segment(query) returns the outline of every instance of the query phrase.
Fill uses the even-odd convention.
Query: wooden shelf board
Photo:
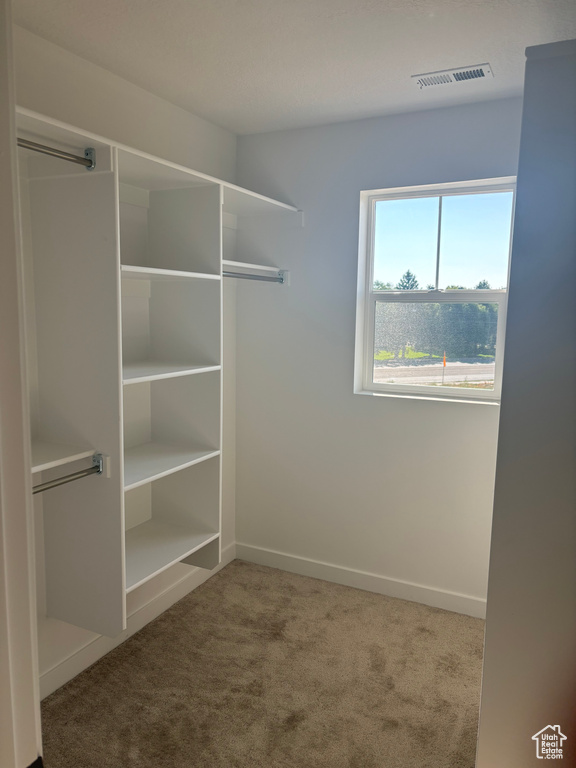
[[[124,364],[123,369],[123,381],[124,385],[177,377],[204,373],[221,370],[221,366],[217,365],[207,366],[193,365],[182,363],[173,363],[162,361],[148,360],[144,361]]]
[[[126,531],[126,591],[129,592],[171,566],[175,564],[212,541],[218,538],[219,534],[212,532],[200,532],[196,529],[156,522],[152,519]]]
[[[129,490],[206,460],[219,455],[219,450],[168,445],[155,442],[150,442],[126,450],[124,461],[124,489]]]
[[[95,452],[93,448],[83,449],[77,447],[55,444],[49,442],[33,439],[31,452],[32,456],[32,474],[60,466],[79,460],[93,456]]]
[[[121,270],[122,277],[133,279],[150,280],[170,280],[195,279],[220,280],[221,276],[217,274],[202,273],[177,270],[162,269],[142,266],[122,265]]]

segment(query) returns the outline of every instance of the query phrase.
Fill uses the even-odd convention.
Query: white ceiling
[[[521,94],[526,46],[576,37],[576,0],[13,0],[14,21],[28,30],[200,116],[240,134],[320,124]],[[420,92],[409,78],[413,74],[488,62],[492,65],[495,79],[435,87]]]

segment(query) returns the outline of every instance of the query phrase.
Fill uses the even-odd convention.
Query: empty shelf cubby
[[[184,375],[215,368],[220,365],[220,347],[221,343],[220,322],[220,281],[216,279],[176,277],[163,273],[154,275],[148,272],[123,271],[122,284],[122,339],[123,379],[125,384],[173,376]]]
[[[161,571],[178,562],[185,561],[189,564],[206,563],[208,567],[215,567],[219,558],[220,497],[220,457],[214,457],[206,461],[171,475],[126,492],[125,497],[126,544],[126,589],[129,591]]]
[[[124,486],[127,490],[201,462],[220,454],[220,371],[213,371],[193,376],[166,379],[135,384],[124,388]]]

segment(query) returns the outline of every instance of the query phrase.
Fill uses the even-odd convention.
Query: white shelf
[[[187,364],[151,360],[124,364],[123,369],[123,381],[124,385],[197,374],[220,370],[222,366],[204,366],[198,365],[194,366]]]
[[[124,183],[149,190],[160,190],[195,187],[214,186],[220,183],[218,179],[171,162],[128,147],[118,146],[118,156],[121,178]]]
[[[219,450],[192,448],[188,447],[168,445],[156,442],[149,442],[126,450],[124,462],[124,487],[127,491],[219,455]]]
[[[250,216],[275,213],[298,213],[298,209],[292,206],[229,183],[223,183],[224,191],[224,203],[223,208],[224,212],[242,216]]]
[[[126,590],[129,592],[148,580],[219,537],[217,533],[200,532],[191,528],[150,520],[127,531],[125,540],[126,554]]]
[[[270,273],[276,275],[280,273],[280,268],[274,267],[231,260],[222,260],[222,265],[227,268],[230,267],[237,269],[247,270]]]
[[[93,448],[85,449],[81,448],[55,444],[43,441],[32,440],[32,473],[35,473],[50,469],[93,456],[95,452]]]
[[[213,274],[156,268],[140,266],[122,265],[121,268],[122,276],[131,279],[154,280],[170,280],[195,279],[220,280],[221,276],[217,274]]]

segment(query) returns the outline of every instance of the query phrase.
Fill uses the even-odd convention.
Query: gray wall
[[[233,133],[192,114],[77,56],[15,25],[13,31],[17,104],[70,125],[219,178],[234,182],[236,137]]]
[[[305,227],[298,231],[290,231],[270,255],[271,262],[292,271],[290,288],[238,285],[237,372],[237,536],[239,554],[254,559],[482,616],[486,592],[499,408],[495,406],[353,395],[353,370],[359,199],[360,190],[515,175],[517,166],[521,104],[516,99],[320,127],[239,137],[237,182],[304,209]]]
[[[576,41],[528,49],[515,224],[494,511],[478,768],[528,768],[539,764],[532,736],[548,725],[559,725],[567,739],[564,758],[556,764],[576,766],[576,527],[576,108]]]

